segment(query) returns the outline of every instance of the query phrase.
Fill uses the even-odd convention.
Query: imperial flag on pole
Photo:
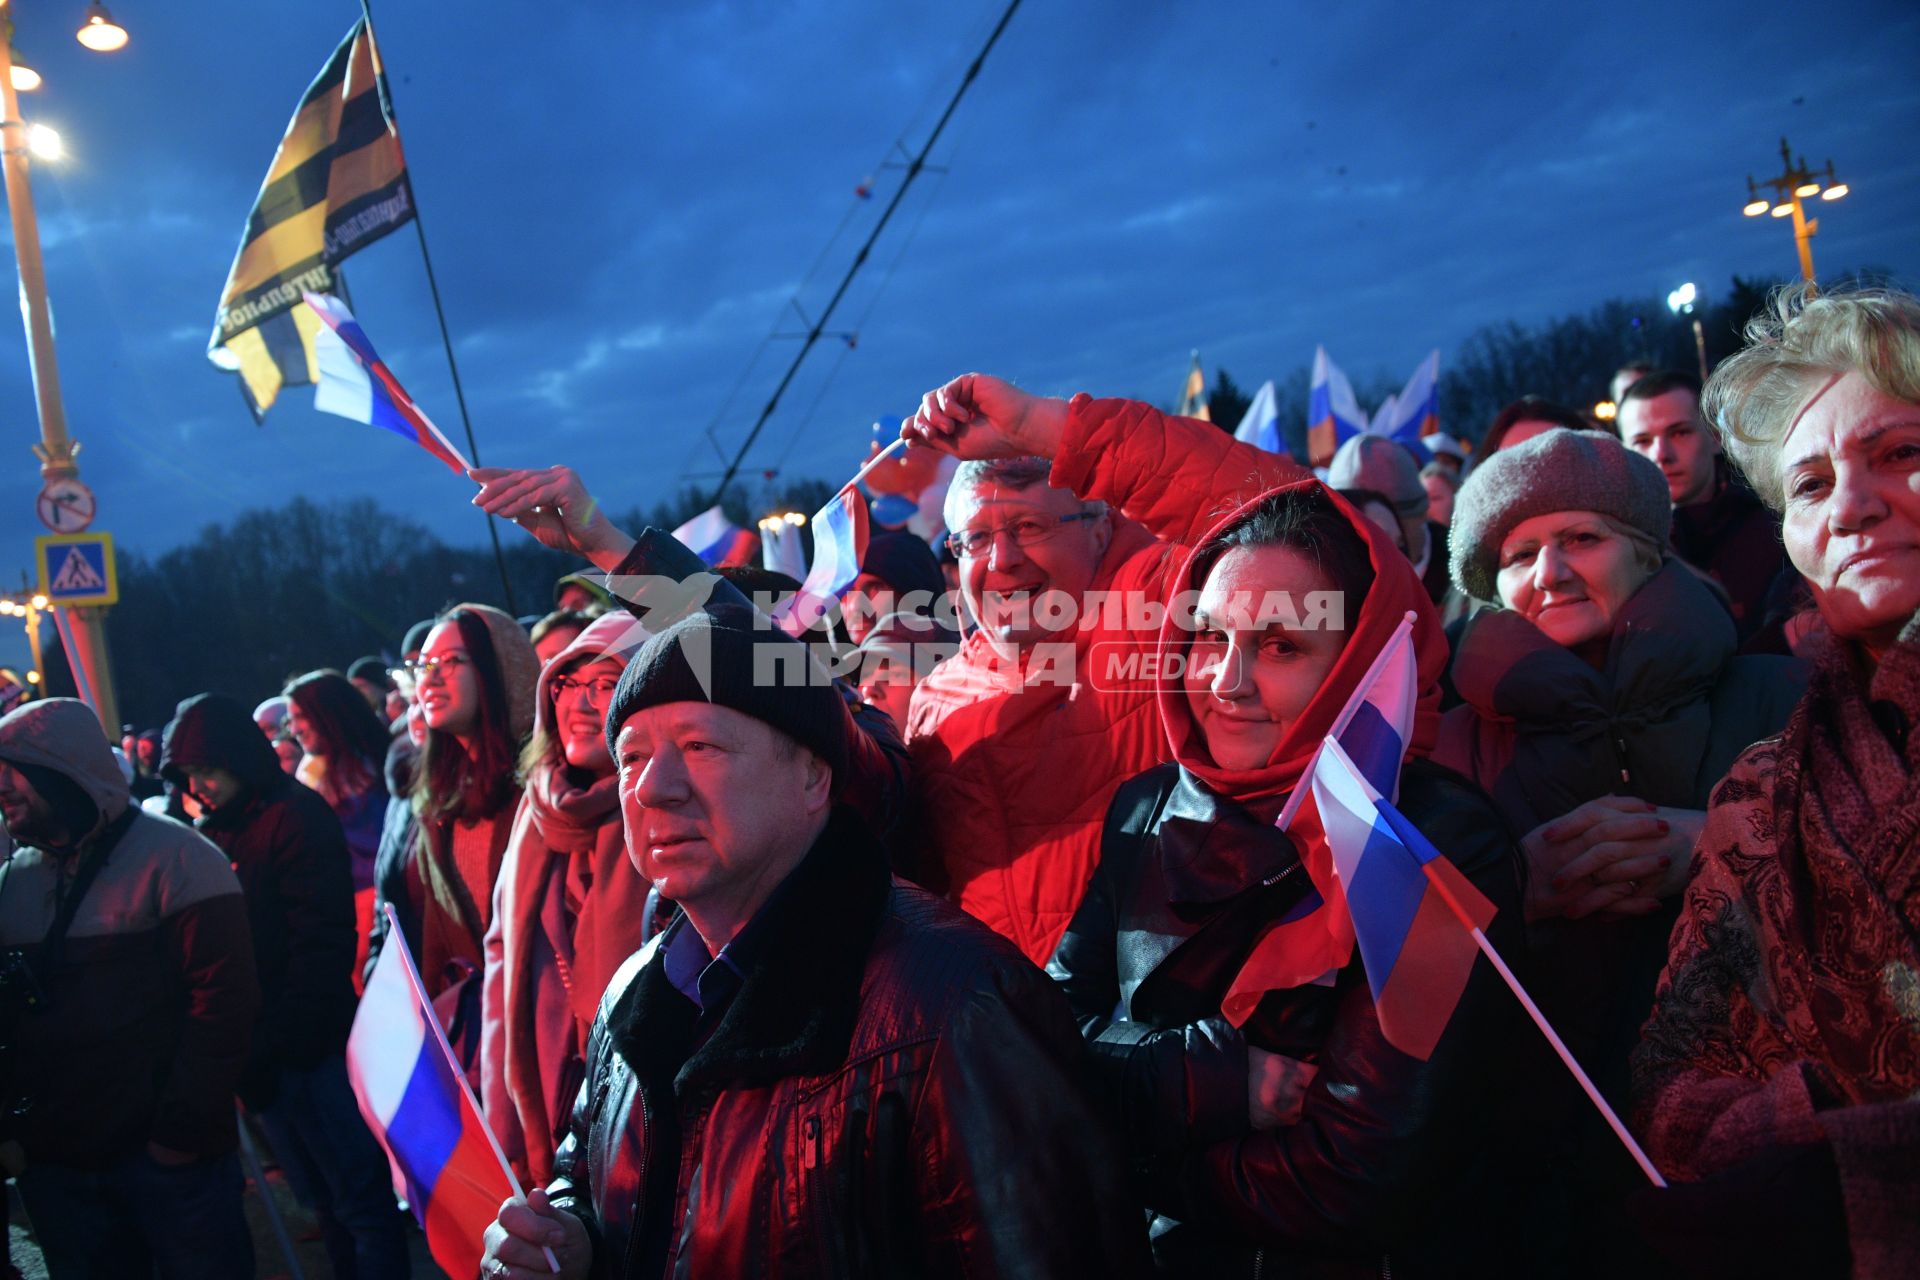
[[[314,343],[321,321],[303,301],[303,293],[342,294],[337,266],[349,255],[412,219],[414,206],[396,124],[387,99],[383,67],[366,19],[356,22],[300,101],[261,187],[220,300],[207,355],[218,368],[239,373],[242,393],[258,422],[286,385],[311,385],[319,379]]]
[[[389,918],[392,929],[357,1010],[346,1051],[349,1076],[364,1119],[389,1156],[395,1188],[418,1217],[435,1261],[451,1276],[474,1276],[481,1265],[483,1235],[503,1202],[516,1188],[434,1017],[397,922]]]

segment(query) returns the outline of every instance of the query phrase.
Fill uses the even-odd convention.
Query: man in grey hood
[[[193,830],[130,805],[128,787],[93,711],[77,700],[49,698],[0,717],[0,814],[17,849],[0,872],[0,1044],[0,1118],[5,1153],[53,1278],[131,1276],[252,1277],[253,1251],[242,1212],[234,1095],[260,1001],[253,952],[240,886],[224,854]]]

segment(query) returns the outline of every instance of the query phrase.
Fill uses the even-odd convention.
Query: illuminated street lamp
[[[30,158],[57,154],[58,135],[37,125],[30,130],[21,116],[14,73],[10,5],[0,0],[0,164],[4,177],[41,439],[34,449],[44,481],[74,481],[79,476],[75,456],[79,446],[67,433],[43,263],[30,182]],[[103,607],[64,608],[75,651],[68,653],[69,661],[84,672],[95,699],[94,710],[104,726],[119,724],[110,677]],[[112,51],[127,44],[127,34],[98,2],[91,5],[78,36],[82,44],[97,51]],[[27,601],[30,621],[50,603],[38,594]]]
[[[1810,242],[1818,230],[1818,220],[1806,218],[1802,201],[1817,196],[1824,201],[1838,200],[1848,194],[1850,187],[1837,179],[1830,158],[1822,172],[1809,170],[1804,155],[1795,163],[1786,138],[1781,139],[1782,174],[1756,184],[1751,176],[1747,178],[1750,199],[1743,209],[1744,216],[1755,217],[1770,213],[1775,219],[1792,217],[1802,277],[1810,285],[1815,279]],[[1759,186],[1770,187],[1775,192],[1772,201],[1759,193]]]
[[[1685,315],[1691,318],[1691,325],[1694,335],[1701,383],[1706,383],[1708,372],[1702,321],[1694,310],[1700,295],[1694,283],[1688,282],[1667,294],[1667,306],[1676,316]]]
[[[113,52],[125,46],[129,38],[128,33],[114,21],[104,5],[95,0],[90,5],[83,25],[76,34],[76,39],[84,46],[96,52]]]

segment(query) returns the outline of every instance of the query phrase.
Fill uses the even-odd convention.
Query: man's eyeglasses
[[[946,545],[957,557],[976,558],[987,552],[998,534],[1006,533],[1016,546],[1026,547],[1043,542],[1057,535],[1069,523],[1095,519],[1101,513],[1084,511],[1054,518],[1026,517],[999,528],[956,532],[948,535]]]
[[[609,701],[617,688],[619,676],[603,676],[590,680],[580,680],[564,675],[553,676],[549,683],[553,697],[557,700],[573,691],[585,690],[597,704]]]
[[[423,682],[434,672],[444,672],[450,679],[452,672],[463,666],[470,665],[473,660],[465,652],[456,652],[433,657],[423,656],[405,665],[405,669],[417,684]]]

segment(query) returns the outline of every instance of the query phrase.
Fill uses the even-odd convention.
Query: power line
[[[777,407],[780,399],[810,352],[825,330],[826,325],[910,187],[924,168],[928,156],[1021,2],[1012,0],[964,75],[961,83],[921,149],[908,165],[905,177],[821,314],[811,322],[800,350],[772,394],[716,489],[713,501],[717,503],[739,468],[751,446]]]

